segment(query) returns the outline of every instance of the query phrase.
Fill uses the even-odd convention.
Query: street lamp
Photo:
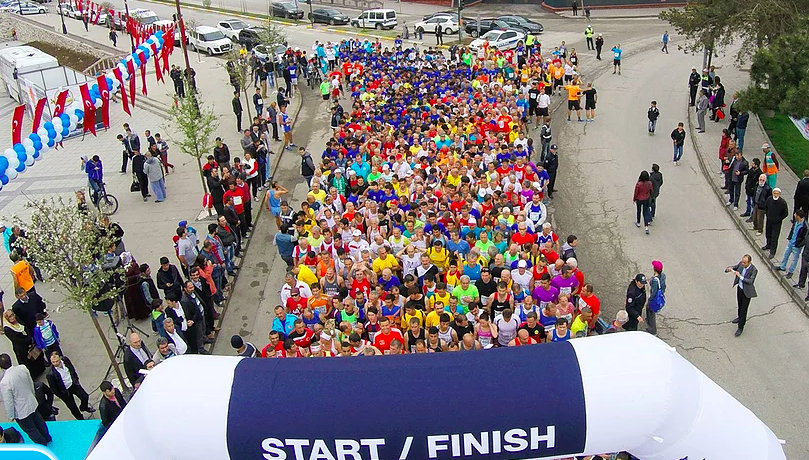
[[[60,0],[58,7],[61,20],[62,29],[62,33],[66,35],[67,34],[67,30],[66,25],[64,19],[63,10],[63,6],[64,2]]]

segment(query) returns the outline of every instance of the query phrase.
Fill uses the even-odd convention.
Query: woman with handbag
[[[649,302],[646,307],[646,332],[656,336],[656,313],[660,311],[665,305],[666,276],[663,272],[663,267],[662,262],[655,259],[652,263],[654,274],[649,282],[650,290]]]
[[[24,365],[29,371],[33,380],[35,380],[45,372],[46,364],[42,351],[35,346],[32,336],[28,334],[22,324],[18,322],[16,316],[12,310],[7,310],[3,312],[4,322],[3,332],[11,342],[14,353],[19,364]]]

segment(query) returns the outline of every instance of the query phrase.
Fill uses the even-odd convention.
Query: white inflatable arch
[[[665,343],[647,333],[629,332],[567,342],[487,351],[375,357],[307,359],[245,359],[211,356],[184,356],[173,358],[155,368],[88,458],[92,460],[220,460],[285,459],[306,460],[545,459],[575,455],[627,451],[644,460],[786,459],[778,438],[758,418]]]

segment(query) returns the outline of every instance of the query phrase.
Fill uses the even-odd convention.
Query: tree
[[[169,116],[166,122],[166,126],[169,138],[182,152],[196,158],[204,193],[208,193],[207,185],[202,168],[202,158],[212,151],[214,146],[212,136],[219,126],[219,116],[214,113],[213,109],[204,104],[186,81],[186,97],[179,99],[177,104],[169,109]]]
[[[247,90],[247,84],[249,81],[249,66],[248,61],[244,59],[239,55],[239,51],[234,49],[228,53],[226,62],[224,64],[220,64],[227,72],[230,78],[231,84],[236,83],[243,93],[245,97],[247,111],[248,113],[248,120],[252,120],[252,116],[250,110],[250,97]]]
[[[274,50],[278,45],[282,45],[286,46],[288,42],[286,35],[283,30],[276,24],[270,21],[270,17],[268,16],[266,24],[258,28],[259,30],[258,36],[259,44],[265,46],[270,54],[270,58],[272,58]]]
[[[661,12],[659,17],[672,25],[679,34],[685,36],[685,43],[677,47],[690,52],[699,52],[704,48],[712,52],[740,41],[741,48],[736,57],[739,62],[743,62],[753,55],[757,49],[770,45],[779,37],[797,30],[801,22],[801,15],[809,10],[809,0],[698,0],[689,2],[684,8],[673,8]]]
[[[106,336],[93,312],[93,308],[103,302],[116,299],[121,291],[110,281],[123,276],[123,268],[101,268],[108,248],[116,244],[113,234],[100,231],[100,224],[95,216],[81,212],[76,205],[64,202],[61,198],[51,198],[37,201],[29,201],[25,206],[33,212],[29,223],[17,216],[13,217],[15,224],[26,230],[24,244],[29,257],[36,262],[38,267],[49,274],[52,281],[61,287],[66,296],[66,304],[71,305],[89,314],[109,357],[112,366],[122,385],[126,386],[125,380]]]
[[[809,92],[809,42],[809,36],[804,32],[809,26],[809,19],[804,19],[803,31],[787,34],[778,38],[768,47],[758,49],[753,58],[751,69],[751,86],[740,92],[739,109],[760,113],[764,110],[776,110],[788,115],[800,118],[809,116],[809,102],[806,97]]]

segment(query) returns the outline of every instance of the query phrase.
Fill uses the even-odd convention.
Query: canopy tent
[[[543,458],[625,451],[645,460],[754,458],[761,460],[786,459],[778,438],[758,418],[665,343],[646,333],[628,332],[550,344],[474,352],[374,357],[307,359],[243,359],[232,357],[186,356],[172,358],[154,369],[90,456],[88,460],[183,459],[359,459]],[[158,420],[171,420],[170,426]]]

